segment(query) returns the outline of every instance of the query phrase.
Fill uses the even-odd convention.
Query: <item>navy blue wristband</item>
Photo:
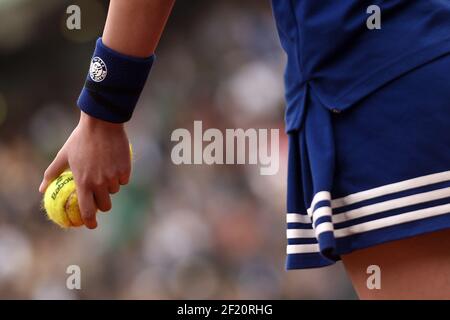
[[[122,123],[131,119],[134,110],[151,69],[155,56],[153,55],[147,58],[137,58],[121,54],[105,46],[100,37],[97,41],[86,82],[77,102],[79,108],[84,112],[96,118],[110,122],[117,123]]]

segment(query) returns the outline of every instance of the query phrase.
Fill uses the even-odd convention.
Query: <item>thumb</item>
[[[46,170],[42,181],[39,187],[39,192],[44,193],[50,183],[56,178],[68,167],[68,163],[67,156],[65,152],[60,151],[57,155],[53,161]]]

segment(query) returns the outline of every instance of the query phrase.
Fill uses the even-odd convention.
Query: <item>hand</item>
[[[104,212],[112,208],[110,195],[119,191],[120,186],[128,183],[131,171],[131,165],[129,143],[123,124],[116,124],[97,119],[81,112],[80,121],[52,162],[45,172],[39,191],[43,193],[51,181],[58,177],[65,169],[70,168],[73,173],[75,182],[77,186],[77,193],[81,216],[84,223],[88,228],[93,229],[97,227],[96,215],[97,209]]]

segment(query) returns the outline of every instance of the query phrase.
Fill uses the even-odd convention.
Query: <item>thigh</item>
[[[357,293],[361,299],[450,299],[450,230],[444,230],[387,243],[356,251],[342,256],[343,263]],[[380,267],[381,283],[380,289],[369,290],[367,284],[368,275],[367,268],[371,265],[376,265]]]

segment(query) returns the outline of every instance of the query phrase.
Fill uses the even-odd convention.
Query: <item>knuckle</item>
[[[87,189],[91,190],[105,185],[105,178],[100,176],[98,177],[91,175],[86,174],[79,178],[79,185]]]
[[[82,189],[87,189],[88,186],[89,188],[88,181],[84,179],[79,179],[77,182],[77,188]]]
[[[82,176],[76,176],[75,177],[77,181],[77,187],[84,189],[89,189],[87,188],[91,187],[91,182],[88,176],[84,175],[80,175]],[[75,173],[73,174],[75,175]]]
[[[76,187],[82,191],[88,192],[87,191],[92,189],[92,185],[90,181],[88,180],[81,180],[83,181],[79,181]]]
[[[97,189],[101,187],[102,185],[102,183],[100,181],[96,180],[95,180],[91,182],[91,185],[92,189]]]
[[[105,181],[109,182],[113,182],[116,178],[116,175],[112,173],[107,173],[105,176]]]
[[[88,222],[93,220],[95,217],[95,211],[90,209],[86,210],[85,209],[82,213],[82,216],[83,220],[88,221]]]
[[[103,178],[99,178],[92,180],[92,186],[95,188],[99,188],[105,185],[106,183],[105,178],[101,177]]]

